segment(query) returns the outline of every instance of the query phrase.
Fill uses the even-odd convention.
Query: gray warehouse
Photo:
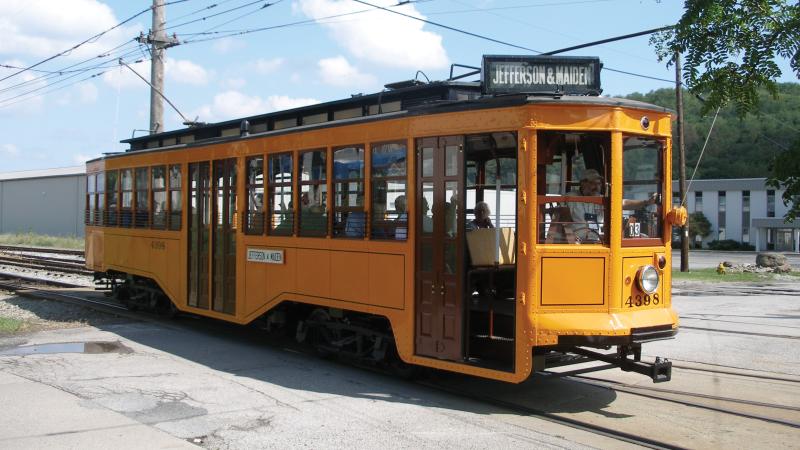
[[[0,174],[0,233],[30,232],[58,236],[84,236],[84,206],[86,189],[85,166],[73,167],[4,173]]]

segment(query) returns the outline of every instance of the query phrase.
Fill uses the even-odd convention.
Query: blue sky
[[[419,69],[432,81],[448,78],[451,63],[479,66],[483,54],[531,54],[522,50],[377,10],[351,0],[177,0],[166,6],[167,32],[174,33],[182,44],[167,50],[165,94],[187,118],[213,122],[379,91],[385,83],[413,78]],[[0,82],[0,172],[78,165],[102,153],[125,150],[119,140],[142,134],[149,125],[149,87],[116,60],[120,57],[149,80],[149,54],[132,39],[151,27],[151,15],[148,11],[74,50]],[[676,23],[682,12],[682,2],[675,0],[420,0],[399,6],[392,0],[366,0],[400,12],[537,51],[546,51]],[[0,78],[5,78],[30,65],[60,53],[146,9],[152,1],[46,0],[0,1]],[[599,56],[605,67],[668,80],[674,79],[674,71],[658,61],[645,36],[571,52],[567,55]],[[669,87],[671,83],[603,70],[601,75],[604,94],[617,95]],[[181,128],[181,117],[165,104],[165,130]],[[783,81],[797,81],[785,63]],[[269,27],[273,29],[237,35],[231,33]]]

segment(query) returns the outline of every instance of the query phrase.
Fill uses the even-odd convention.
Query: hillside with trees
[[[771,163],[776,155],[793,145],[800,137],[800,83],[778,83],[777,88],[779,96],[776,100],[766,92],[762,92],[758,108],[742,119],[733,107],[721,109],[696,175],[695,179],[767,177],[771,175]],[[705,116],[701,115],[702,103],[699,99],[684,91],[685,126],[687,165],[687,177],[691,176],[714,116],[714,110]],[[644,94],[634,93],[624,97],[666,107],[675,110],[675,90],[666,88]],[[677,150],[673,154],[673,177],[677,179]],[[673,135],[678,136],[674,128]]]

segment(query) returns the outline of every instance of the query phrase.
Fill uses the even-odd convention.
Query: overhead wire
[[[0,82],[4,81],[41,65],[58,57],[70,54],[71,52],[87,43],[94,42],[107,33],[127,23],[148,11],[150,11],[152,7],[149,7],[133,15],[111,27],[86,39],[64,51],[33,64],[23,69],[2,78],[0,78]],[[177,0],[169,4],[179,3],[188,0]]]

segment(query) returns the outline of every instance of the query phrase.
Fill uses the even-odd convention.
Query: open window
[[[662,241],[663,230],[662,193],[664,181],[663,172],[663,157],[666,143],[663,139],[637,136],[623,136],[623,246],[661,245]]]
[[[538,242],[542,244],[596,244],[609,245],[609,224],[607,212],[609,208],[609,187],[611,138],[608,132],[588,132],[542,131],[537,134],[537,202],[539,211]]]

